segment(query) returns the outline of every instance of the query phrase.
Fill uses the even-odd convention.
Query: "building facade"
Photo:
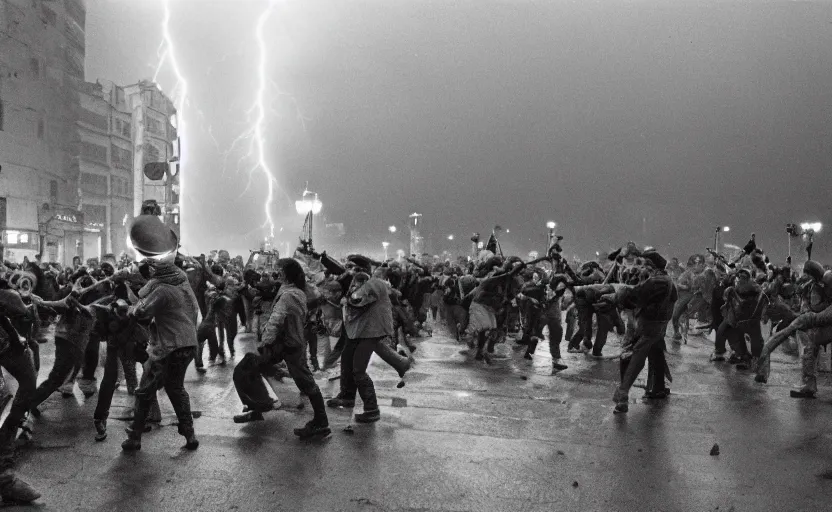
[[[70,263],[75,256],[83,257],[85,224],[78,200],[80,172],[78,156],[80,150],[79,135],[75,128],[80,114],[77,84],[84,82],[85,32],[86,7],[83,0],[0,0],[0,230],[5,246],[4,258],[19,261],[25,256],[32,257],[42,250],[46,260]]]
[[[85,222],[83,243],[84,253],[87,259],[101,256],[106,253],[118,254],[126,249],[127,224],[133,213],[133,135],[132,116],[127,104],[124,89],[110,82],[100,81],[96,83],[83,83],[79,88],[81,110],[78,126],[80,141],[79,165],[80,169],[79,189],[81,210]]]

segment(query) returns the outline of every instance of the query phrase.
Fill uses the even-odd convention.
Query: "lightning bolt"
[[[169,62],[176,79],[176,83],[173,89],[175,97],[177,134],[179,138],[179,160],[178,165],[180,169],[179,176],[180,197],[179,208],[180,226],[184,224],[183,220],[185,181],[186,172],[182,172],[185,166],[187,152],[185,150],[187,141],[185,117],[184,113],[185,107],[188,102],[188,84],[181,71],[176,56],[174,44],[170,29],[170,0],[163,0],[164,15],[162,24],[163,40],[157,52],[159,56],[159,62],[154,75],[154,83],[164,63]]]
[[[265,97],[267,87],[266,68],[268,60],[266,43],[263,32],[265,24],[274,9],[275,0],[270,0],[267,8],[263,11],[258,19],[255,32],[259,55],[258,62],[258,85],[255,102],[252,108],[256,113],[251,142],[256,155],[256,161],[249,174],[249,185],[251,181],[251,176],[258,170],[265,174],[268,185],[267,195],[264,207],[266,221],[263,226],[269,228],[270,236],[274,236],[275,225],[272,217],[271,210],[274,197],[274,191],[276,180],[268,163],[265,154],[265,142],[264,138],[266,110]]]

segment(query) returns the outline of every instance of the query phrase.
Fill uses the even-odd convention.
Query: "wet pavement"
[[[370,367],[381,402],[382,421],[372,425],[352,424],[350,411],[329,410],[333,435],[324,441],[300,442],[291,432],[312,417],[310,409],[269,412],[265,421],[239,426],[230,419],[242,410],[231,381],[233,365],[211,367],[204,376],[189,368],[186,383],[194,410],[202,413],[195,423],[201,446],[195,453],[182,450],[171,405],[160,391],[163,424],[144,436],[141,452],[126,454],[121,451],[125,422],[110,420],[108,440],[95,443],[92,415],[98,395],[86,400],[77,388],[74,399],[52,395],[35,425],[35,440],[20,451],[18,472],[44,494],[35,507],[40,510],[376,512],[381,511],[691,511],[831,510],[832,496],[832,438],[832,384],[825,374],[817,400],[789,399],[789,386],[800,379],[796,358],[776,353],[769,385],[762,385],[725,363],[708,363],[709,341],[693,336],[687,345],[670,345],[669,361],[674,379],[669,400],[649,403],[640,400],[642,390],[633,389],[629,415],[613,415],[611,398],[617,378],[618,341],[614,336],[604,351],[610,358],[597,361],[581,354],[564,354],[569,368],[552,377],[547,343],[540,343],[533,363],[523,359],[511,341],[496,348],[501,357],[489,366],[477,361],[438,329],[433,337],[417,339],[416,365],[408,375],[406,388],[396,389],[396,372],[379,360]],[[288,407],[298,402],[297,388],[287,379],[278,391]],[[132,403],[123,386],[116,392],[112,416],[117,416]],[[236,341],[238,361],[253,345],[252,335],[241,334]],[[52,344],[44,347],[41,381],[51,365]],[[336,382],[319,380],[325,396],[337,393]],[[714,444],[719,444],[720,455],[709,455]]]

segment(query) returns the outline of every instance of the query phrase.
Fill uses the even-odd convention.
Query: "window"
[[[30,61],[30,68],[32,75],[35,79],[39,79],[40,77],[40,63],[38,59],[36,58],[31,58]]]
[[[82,191],[105,196],[108,195],[108,180],[106,176],[89,173],[81,173],[81,187]]]
[[[58,192],[58,181],[56,180],[51,180],[50,183],[50,194],[51,202],[55,203],[57,202]]]
[[[132,197],[132,181],[128,179],[113,176],[111,181],[112,185],[112,195],[122,197]]]
[[[114,167],[116,167],[128,170],[132,168],[132,152],[114,145],[112,145],[111,148],[112,162]]]
[[[104,131],[108,131],[108,121],[107,117],[83,108],[81,109],[80,120],[81,121],[89,125]]]
[[[86,142],[81,143],[81,155],[83,159],[108,165],[107,152],[107,148],[102,146]]]

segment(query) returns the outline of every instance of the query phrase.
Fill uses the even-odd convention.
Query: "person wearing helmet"
[[[176,234],[154,215],[140,215],[135,219],[130,231],[130,239],[137,252],[145,258],[141,266],[142,272],[147,275],[148,281],[140,290],[136,302],[129,307],[128,316],[141,323],[149,324],[150,336],[147,349],[148,358],[139,386],[135,391],[136,405],[132,428],[128,429],[128,438],[121,444],[124,451],[133,451],[141,449],[141,438],[152,402],[158,389],[164,387],[178,418],[178,431],[186,440],[185,449],[194,450],[200,446],[195,434],[189,396],[184,386],[185,371],[195,357],[197,344],[197,319],[199,311],[198,303],[185,272],[174,264],[178,241]]]

